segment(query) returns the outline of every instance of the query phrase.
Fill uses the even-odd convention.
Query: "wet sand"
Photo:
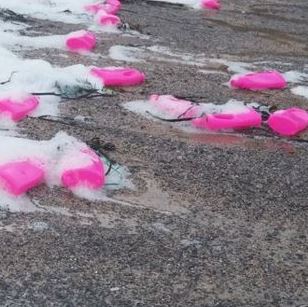
[[[306,306],[308,299],[307,217],[308,193],[308,132],[293,139],[279,138],[265,128],[224,134],[196,133],[190,134],[173,125],[148,119],[124,109],[121,103],[145,98],[152,93],[171,94],[204,102],[222,103],[232,98],[249,102],[257,102],[280,107],[299,106],[307,108],[308,99],[291,94],[290,90],[261,92],[232,91],[223,84],[232,76],[225,65],[214,63],[208,59],[221,59],[238,62],[257,63],[256,67],[265,67],[260,62],[267,61],[272,69],[303,71],[307,61],[307,26],[308,4],[303,0],[292,3],[283,0],[255,1],[234,0],[222,1],[223,9],[218,13],[197,11],[181,6],[148,1],[124,1],[120,17],[142,35],[127,36],[102,33],[94,56],[63,55],[63,51],[47,49],[22,52],[24,57],[45,59],[56,65],[65,66],[80,63],[99,66],[116,65],[131,65],[144,71],[147,77],[146,85],[128,89],[116,89],[116,96],[89,100],[81,99],[61,104],[61,115],[73,118],[79,115],[91,118],[90,122],[76,122],[72,125],[29,118],[19,125],[27,137],[39,140],[51,138],[58,130],[63,130],[89,144],[97,136],[101,141],[102,147],[113,159],[129,168],[135,188],[111,192],[109,196],[113,201],[95,202],[79,199],[65,189],[42,186],[30,192],[28,196],[40,206],[34,213],[18,213],[0,212],[0,223],[2,251],[0,255],[0,301],[2,306],[223,306]],[[108,57],[108,49],[114,45],[132,46],[143,50],[142,61],[132,63],[116,62]],[[29,31],[39,31],[41,35],[66,33],[81,27],[33,19]],[[154,45],[167,47],[174,52],[170,55],[151,52],[146,48]],[[179,55],[191,55],[190,63]]]

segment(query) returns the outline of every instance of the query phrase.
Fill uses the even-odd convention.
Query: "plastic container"
[[[108,13],[104,10],[99,10],[96,15],[95,17],[95,21],[99,24],[105,26],[116,26],[120,24],[121,24],[121,19],[117,16],[113,14]]]
[[[43,169],[36,164],[30,161],[21,161],[17,162],[11,162],[0,166],[0,181],[10,194],[17,196],[22,194],[35,187],[42,183],[44,179],[44,173]]]
[[[121,2],[116,0],[109,0],[105,2],[103,1],[101,1],[96,3],[85,5],[84,8],[86,11],[92,14],[96,14],[99,12],[97,11],[104,10],[106,13],[111,14],[116,14],[121,8]]]
[[[287,83],[283,76],[279,72],[275,71],[266,71],[262,72],[249,73],[242,75],[238,75],[231,78],[230,83],[233,88],[244,89],[255,90],[278,89],[282,89],[286,87]]]
[[[68,35],[66,39],[66,46],[71,52],[90,51],[95,47],[96,43],[96,39],[95,35],[91,32],[83,30],[75,32],[74,32]]]
[[[0,98],[0,114],[4,114],[9,116],[12,120],[16,122],[21,120],[24,118],[35,109],[36,109],[39,103],[39,101],[37,97],[30,95],[21,99],[5,98]]]
[[[293,136],[299,133],[304,130],[308,127],[308,114],[305,110],[298,108],[289,108],[291,109],[281,110],[277,111],[270,115],[268,120],[268,124],[272,130],[281,135],[286,136]]]
[[[121,8],[121,2],[117,0],[106,0],[106,3],[105,1],[103,9],[109,14],[116,14]]]
[[[78,168],[74,168],[68,169],[63,172],[61,176],[61,181],[64,186],[71,189],[78,187],[85,187],[93,189],[98,189],[104,186],[105,180],[104,167],[102,161],[92,150],[88,149],[81,153],[92,160],[89,165]]]
[[[201,3],[201,7],[205,9],[217,10],[221,8],[221,5],[219,1],[217,0],[202,0]]]
[[[132,68],[123,68],[119,67],[121,68],[94,68],[91,70],[91,74],[100,79],[105,86],[131,86],[138,85],[142,84],[145,80],[145,75],[141,72],[136,69]]]
[[[199,108],[198,105],[195,105],[190,101],[178,99],[170,95],[151,95],[149,99],[150,103],[160,110],[168,114],[168,115],[173,117],[188,118],[192,117],[197,116]]]
[[[213,130],[242,129],[250,128],[255,127],[260,127],[262,122],[261,114],[250,108],[247,112],[235,114],[226,114],[222,113],[218,114],[209,114],[206,116],[202,117],[192,120],[192,125],[198,128]]]

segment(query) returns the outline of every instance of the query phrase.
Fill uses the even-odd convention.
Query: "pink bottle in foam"
[[[44,179],[44,172],[42,168],[37,164],[33,162],[29,161],[21,161],[17,162],[11,162],[1,165],[0,166],[0,181],[10,194],[17,196],[22,194],[35,187],[42,183]]]
[[[221,5],[219,1],[220,0],[202,0],[201,3],[201,7],[207,9],[217,10],[220,9]]]
[[[99,10],[96,15],[95,17],[95,21],[99,24],[104,26],[108,26],[108,25],[112,26],[116,26],[122,23],[119,17],[113,14],[108,13],[104,10]]]
[[[116,0],[108,0],[105,2],[101,1],[93,4],[89,4],[84,7],[84,9],[88,12],[93,14],[97,14],[99,12],[97,11],[104,10],[106,13],[111,14],[116,14],[121,8],[121,2]]]
[[[81,186],[87,187],[93,189],[98,189],[104,186],[105,180],[104,167],[102,161],[92,150],[88,149],[82,152],[86,157],[90,158],[90,162],[87,166],[77,167],[65,170],[62,175],[61,180],[64,187],[70,188],[83,187]]]
[[[262,72],[249,73],[242,75],[238,75],[231,78],[230,83],[233,88],[245,89],[254,90],[279,89],[284,89],[287,85],[286,81],[284,78],[279,72],[275,71],[266,71]]]
[[[136,69],[132,68],[123,68],[119,67],[121,68],[94,68],[91,70],[91,74],[100,79],[105,86],[131,86],[138,85],[142,84],[145,80],[145,75],[141,72]]]
[[[175,117],[188,118],[192,117],[197,116],[199,108],[198,105],[194,105],[192,102],[185,100],[178,99],[170,95],[151,95],[149,99],[150,103],[160,110],[166,113],[171,116]]]
[[[17,122],[24,118],[35,109],[36,109],[39,103],[38,98],[34,96],[30,95],[27,96],[19,99],[7,98],[0,98],[0,114],[2,113],[8,115],[12,120]]]
[[[289,109],[277,111],[270,115],[268,120],[268,124],[271,128],[274,131],[281,135],[286,136],[293,136],[299,133],[304,130],[308,127],[308,114],[305,110],[298,108],[289,108]]]
[[[225,113],[217,114],[209,114],[206,116],[202,117],[192,120],[192,125],[198,128],[213,130],[236,129],[242,129],[256,127],[260,127],[262,120],[261,114],[252,109],[250,109],[246,112],[235,114],[223,114]]]
[[[121,2],[117,0],[106,0],[105,4],[104,2],[104,6],[103,8],[107,13],[112,14],[116,14],[121,8]]]
[[[94,34],[88,31],[82,30],[81,31],[77,31],[72,33],[67,36],[66,41],[66,45],[68,49],[72,52],[89,51],[90,51],[95,47],[96,43],[96,38]]]

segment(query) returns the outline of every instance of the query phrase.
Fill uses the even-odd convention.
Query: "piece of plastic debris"
[[[68,188],[85,187],[93,189],[98,189],[104,186],[105,180],[105,176],[103,163],[99,157],[92,150],[88,149],[81,153],[85,158],[89,158],[90,162],[87,166],[71,168],[65,170],[61,176],[61,181],[63,185]],[[69,159],[69,156],[64,158]]]
[[[30,113],[38,106],[39,102],[38,98],[32,95],[28,95],[28,96],[21,98],[23,99],[4,98],[0,98],[0,114],[8,115],[13,121],[19,121],[24,118]]]
[[[243,129],[255,127],[260,127],[262,122],[261,114],[250,108],[247,112],[234,114],[227,114],[223,113],[217,114],[209,114],[203,117],[198,118],[192,120],[192,125],[198,128],[213,130],[237,129]]]
[[[121,19],[117,16],[113,14],[108,13],[104,10],[99,10],[96,15],[95,17],[95,21],[99,24],[105,26],[109,25],[113,26],[117,26],[117,25],[121,24]]]
[[[95,35],[91,32],[83,30],[79,31],[73,32],[68,35],[66,39],[66,45],[68,49],[72,52],[89,51],[90,51],[95,47],[96,43],[96,39]]]
[[[221,4],[220,4],[219,0],[202,0],[201,3],[201,7],[205,9],[208,9],[217,10],[221,8]]]
[[[101,1],[96,3],[85,5],[84,8],[87,12],[94,14],[97,14],[100,10],[104,10],[106,13],[111,14],[116,14],[121,8],[121,2],[116,0],[109,0],[105,2]]]
[[[190,101],[174,98],[176,97],[169,95],[151,95],[149,99],[150,103],[156,107],[160,110],[172,116],[183,118],[188,118],[196,116],[198,112],[198,105],[195,105]]]
[[[117,0],[106,0],[105,4],[104,2],[104,6],[103,8],[107,13],[111,14],[115,14],[120,10],[122,5],[121,6],[121,2]]]
[[[233,88],[244,89],[255,90],[278,89],[282,89],[286,87],[287,83],[282,74],[276,71],[266,71],[262,72],[258,72],[250,73],[242,75],[237,75],[231,78],[230,83]]]
[[[11,162],[0,166],[0,181],[8,192],[16,196],[20,195],[37,186],[43,182],[44,178],[44,172],[42,168],[35,163],[30,161],[20,161],[16,162]]]
[[[286,136],[293,136],[299,133],[304,130],[308,127],[308,114],[305,110],[298,108],[289,108],[289,109],[277,111],[270,115],[268,123],[272,130],[281,135]]]
[[[98,67],[91,69],[91,74],[100,79],[105,86],[130,86],[139,85],[143,83],[145,79],[145,75],[143,73],[136,69],[132,68],[121,68],[123,67],[115,68],[96,68]]]

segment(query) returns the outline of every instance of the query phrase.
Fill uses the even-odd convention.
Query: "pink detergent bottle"
[[[74,188],[83,186],[89,188],[94,189],[98,189],[104,186],[105,180],[104,167],[102,161],[92,150],[88,149],[81,152],[86,156],[90,158],[90,163],[86,166],[68,169],[63,172],[61,179],[63,186],[70,188]]]
[[[220,0],[202,0],[201,3],[201,7],[205,9],[209,9],[216,10],[220,9],[221,5],[219,1]]]
[[[103,1],[91,4],[85,5],[84,8],[86,11],[92,14],[96,14],[99,12],[97,11],[104,10],[106,13],[115,15],[121,8],[121,2],[116,0],[108,0],[110,1],[103,2]]]
[[[231,78],[230,83],[233,88],[244,89],[255,90],[278,89],[284,89],[287,85],[286,81],[284,78],[279,72],[275,71],[266,71],[262,72],[249,73],[242,75],[238,75]]]
[[[145,75],[141,72],[136,69],[132,68],[123,68],[119,67],[121,68],[94,68],[91,70],[91,74],[100,79],[105,86],[131,86],[138,85],[142,84],[145,80]]]
[[[30,161],[21,161],[17,162],[11,162],[1,165],[0,166],[0,181],[4,186],[10,194],[17,196],[22,194],[35,187],[42,183],[44,179],[44,172],[42,168],[36,164]]]
[[[198,128],[213,130],[236,129],[242,129],[256,127],[260,127],[262,122],[261,114],[252,109],[250,109],[246,112],[235,114],[226,114],[222,113],[218,114],[209,114],[206,116],[202,117],[192,120],[192,125]]]
[[[286,136],[293,136],[299,133],[304,130],[308,127],[308,114],[305,110],[298,108],[289,108],[289,109],[277,111],[270,115],[268,120],[268,124],[271,128],[274,131],[281,135]]]
[[[74,52],[86,51],[90,51],[95,47],[96,43],[96,38],[94,34],[88,31],[83,30],[79,31],[73,32],[67,36],[66,41],[66,45],[69,51]]]
[[[117,0],[106,0],[106,3],[105,1],[103,9],[109,14],[116,14],[121,8],[121,2]]]
[[[166,113],[170,116],[176,117],[187,118],[197,116],[199,108],[198,105],[195,105],[190,101],[178,99],[170,95],[151,95],[149,99],[150,103],[160,110]]]
[[[4,114],[9,116],[12,120],[16,122],[19,121],[24,118],[30,113],[38,106],[39,102],[37,97],[30,95],[28,95],[28,96],[21,99],[5,98],[0,98],[0,114]]]
[[[95,17],[95,21],[99,24],[105,26],[116,26],[122,23],[119,17],[113,14],[108,13],[104,10],[103,9],[98,11]]]

